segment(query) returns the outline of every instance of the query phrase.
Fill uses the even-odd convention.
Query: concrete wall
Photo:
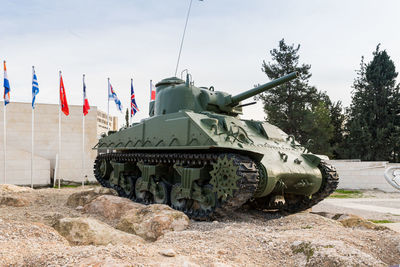
[[[386,169],[393,166],[400,167],[400,163],[398,164],[391,164],[387,162],[365,162],[357,161],[335,160],[330,160],[329,162],[336,167],[340,179],[338,188],[343,189],[378,189],[387,192],[400,192],[394,188],[386,181],[384,177],[384,173]]]
[[[30,163],[31,141],[31,113],[32,111],[30,103],[21,103],[12,102],[7,107],[7,182],[17,184],[30,184]],[[69,106],[70,112],[69,116],[62,115],[61,139],[60,174],[60,178],[75,181],[80,181],[83,179],[82,174],[82,106]],[[54,172],[56,154],[58,153],[58,105],[48,104],[37,104],[35,111],[35,156],[44,160],[48,160],[50,165],[50,172],[39,172],[40,176],[35,178],[35,183],[41,184],[45,181],[50,182],[50,175]],[[97,107],[92,107],[89,113],[85,118],[85,160],[84,173],[89,180],[94,180],[93,171],[93,162],[97,153],[91,149],[97,142],[97,125],[96,121],[97,113]],[[4,147],[3,140],[3,120],[4,104],[0,102],[1,107],[0,126],[0,151],[1,155],[0,162],[0,182],[4,182],[3,171],[3,151]],[[25,166],[25,158],[18,164],[12,160],[12,155],[19,155],[19,153],[25,157],[28,152],[29,163],[29,167]],[[27,171],[29,174],[29,179],[27,179]]]

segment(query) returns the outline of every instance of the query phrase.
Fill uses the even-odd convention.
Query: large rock
[[[104,195],[96,198],[84,206],[83,211],[90,214],[101,216],[101,217],[111,221],[119,220],[128,210],[139,210],[146,206],[141,204],[133,202],[128,199],[115,196],[108,195]]]
[[[68,200],[67,201],[67,206],[75,208],[79,206],[83,206],[90,202],[99,196],[104,195],[118,195],[116,191],[112,189],[108,188],[100,187],[97,187],[87,190],[75,193],[69,196]]]
[[[117,226],[117,229],[140,236],[149,241],[155,241],[159,237],[170,231],[181,231],[187,228],[189,224],[189,218],[184,213],[175,210],[166,205],[155,204],[153,205],[145,206],[140,209],[132,209],[126,212],[126,213],[121,219]]]
[[[8,184],[1,184],[0,187],[0,193],[12,193],[29,192],[34,190],[32,188],[19,186]]]
[[[21,207],[27,206],[31,204],[32,199],[31,199],[26,196],[25,196],[18,194],[14,195],[6,194],[2,194],[4,195],[0,195],[0,206],[4,206]]]
[[[106,224],[95,219],[78,217],[79,218],[63,218],[58,221],[53,227],[73,245],[104,245],[111,244],[115,245],[119,244],[134,245],[141,244],[143,243],[143,239],[137,236],[117,230]]]

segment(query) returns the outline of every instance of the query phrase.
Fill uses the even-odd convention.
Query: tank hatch
[[[183,80],[176,77],[169,77],[171,78],[167,78],[162,80],[156,84],[156,87],[161,86],[175,85],[180,84],[184,84],[185,82]]]

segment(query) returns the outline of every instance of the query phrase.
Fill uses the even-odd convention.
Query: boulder
[[[146,206],[134,202],[128,199],[110,195],[102,195],[104,196],[99,196],[84,206],[83,212],[99,216],[108,220],[118,220],[129,210],[139,210]]]
[[[116,191],[112,189],[108,188],[100,187],[97,187],[75,193],[70,195],[67,201],[66,205],[70,207],[75,208],[79,206],[83,206],[99,196],[104,195],[118,195]]]
[[[104,223],[94,219],[88,218],[79,217],[77,218],[63,218],[58,221],[53,227],[73,245],[105,245],[110,244],[115,245],[119,244],[132,245],[143,244],[143,239],[135,235],[124,232],[117,230],[110,226]]]
[[[0,193],[13,193],[28,192],[33,191],[33,189],[29,187],[25,187],[8,184],[1,184],[0,187]]]
[[[31,204],[31,200],[26,196],[21,195],[17,194],[16,195],[2,194],[4,195],[0,195],[0,205],[16,207],[22,207],[27,206]]]
[[[140,209],[132,209],[126,212],[117,225],[117,229],[137,235],[149,241],[154,241],[161,236],[170,231],[181,231],[187,228],[189,224],[189,218],[184,213],[175,210],[166,205],[158,204],[146,206]]]

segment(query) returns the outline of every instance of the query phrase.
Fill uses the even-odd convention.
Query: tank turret
[[[163,115],[178,112],[181,110],[191,110],[195,112],[202,112],[207,111],[234,116],[242,113],[242,106],[240,102],[275,87],[292,80],[296,78],[298,74],[297,72],[292,72],[292,73],[251,89],[234,96],[225,92],[215,91],[213,87],[207,88],[194,86],[190,79],[190,75],[188,74],[185,82],[184,80],[174,77],[165,79],[156,84],[156,90],[157,90],[154,115]]]

